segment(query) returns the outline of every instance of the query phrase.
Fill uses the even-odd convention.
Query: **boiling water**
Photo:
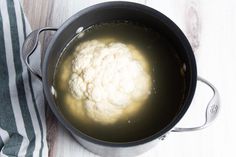
[[[173,46],[162,36],[157,32],[153,30],[137,24],[124,22],[115,22],[111,23],[105,23],[92,26],[84,30],[76,36],[64,50],[58,62],[54,80],[54,85],[57,95],[55,98],[59,108],[66,120],[70,122],[73,126],[82,132],[90,136],[104,141],[123,142],[135,141],[150,136],[159,131],[173,120],[175,116],[179,111],[185,95],[185,81],[183,64],[180,58],[177,54]],[[126,116],[113,124],[105,125],[95,122],[87,117],[83,110],[83,102],[77,100],[71,95],[68,83],[71,73],[71,63],[75,56],[73,53],[75,48],[82,42],[89,40],[98,39],[112,38],[125,44],[132,44],[141,52],[147,60],[149,65],[149,72],[152,78],[152,87],[151,94],[147,100],[143,104],[141,109],[135,114]]]

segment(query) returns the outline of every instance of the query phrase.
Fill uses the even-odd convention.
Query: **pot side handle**
[[[40,74],[35,70],[31,68],[29,62],[29,58],[33,53],[36,49],[38,45],[39,41],[39,37],[40,33],[44,32],[45,31],[57,31],[57,28],[49,27],[45,27],[43,28],[42,28],[35,30],[28,35],[25,40],[23,44],[22,51],[22,56],[23,60],[25,63],[27,67],[27,69],[41,80],[42,80],[42,78]]]
[[[216,118],[219,112],[220,106],[220,99],[218,90],[209,82],[206,80],[198,76],[198,81],[199,81],[209,86],[212,90],[214,95],[213,96],[209,102],[206,109],[205,118],[205,123],[202,125],[197,127],[183,128],[176,127],[171,130],[173,132],[180,132],[195,131],[203,129],[209,126]]]

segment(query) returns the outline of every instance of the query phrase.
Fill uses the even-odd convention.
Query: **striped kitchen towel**
[[[26,35],[32,31],[22,11],[20,4],[17,0],[0,0],[0,156],[8,156],[10,157],[17,156],[21,157],[25,156],[34,157],[42,156],[44,157],[48,156],[48,150],[46,140],[45,108],[41,82],[28,71],[21,57],[21,48]],[[30,59],[31,66],[40,69],[40,54],[38,49]]]

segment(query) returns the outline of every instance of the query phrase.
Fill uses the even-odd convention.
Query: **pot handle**
[[[37,47],[39,42],[39,37],[40,33],[44,32],[45,31],[57,31],[57,28],[49,27],[45,27],[43,28],[42,28],[35,30],[28,35],[25,40],[23,44],[22,51],[22,57],[26,65],[28,70],[35,75],[41,80],[42,80],[42,78],[40,74],[35,70],[31,68],[29,62],[29,58],[33,53]]]
[[[177,127],[173,128],[172,132],[180,132],[195,131],[203,129],[209,126],[216,118],[218,114],[220,107],[220,99],[218,91],[211,83],[204,79],[198,76],[198,81],[199,81],[207,85],[212,89],[214,94],[210,101],[209,102],[206,109],[205,118],[205,123],[202,125],[197,127],[185,128],[181,128]]]

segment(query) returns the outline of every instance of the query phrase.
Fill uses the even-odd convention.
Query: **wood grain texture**
[[[154,8],[165,14],[177,24],[185,34],[190,42],[196,56],[198,69],[198,74],[212,82],[220,90],[222,106],[220,114],[216,122],[210,127],[203,131],[187,133],[173,133],[169,135],[167,139],[151,150],[139,157],[154,157],[158,156],[173,157],[207,157],[212,156],[216,157],[229,156],[235,156],[234,146],[236,145],[236,128],[234,124],[236,105],[236,101],[234,98],[236,86],[236,74],[235,70],[236,64],[236,47],[234,46],[236,34],[236,1],[232,0],[217,0],[213,1],[199,0],[132,0],[135,2],[141,3]],[[105,0],[88,0],[84,1],[80,0],[22,0],[23,7],[33,29],[45,26],[53,26],[58,27],[69,17],[73,14],[86,7],[101,2]],[[48,131],[48,141],[50,149],[49,157],[69,157],[73,156],[94,157],[95,155],[89,152],[79,145],[70,135],[55,119],[50,111],[48,111],[47,121]],[[205,107],[211,94],[206,86],[199,84],[195,96],[190,108],[184,117],[178,125],[181,126],[191,126],[198,125],[204,121],[205,111]],[[50,39],[50,33],[44,37],[43,48],[44,51]]]
[[[200,43],[200,39],[199,39],[201,31],[201,21],[200,13],[201,13],[199,9],[199,1],[188,1],[186,5],[185,16],[184,18],[186,19],[185,22],[186,30],[186,34],[195,53],[196,54],[198,47],[199,49]]]
[[[50,13],[52,6],[54,0],[39,0],[41,1],[35,0],[22,0],[22,2],[21,2],[23,6],[24,10],[31,25],[32,29],[37,29],[35,28],[43,27],[47,25],[47,20],[50,14]]]

